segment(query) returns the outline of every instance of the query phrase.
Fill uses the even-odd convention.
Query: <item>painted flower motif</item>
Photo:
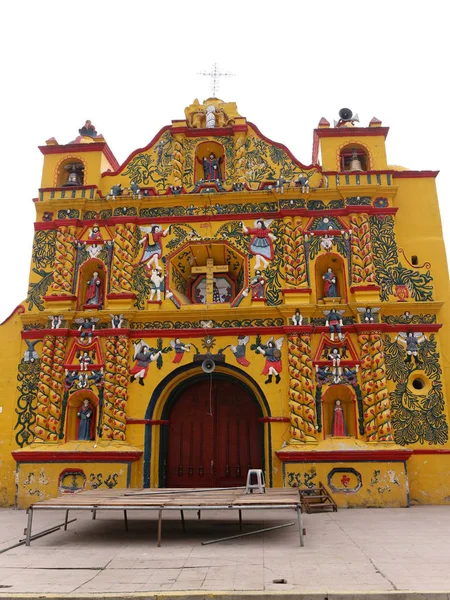
[[[349,482],[350,482],[350,478],[346,475],[345,474],[341,477],[341,481],[342,485],[346,488],[348,488]]]
[[[377,197],[374,202],[374,207],[379,208],[384,208],[388,206],[388,201],[386,198],[378,197]]]

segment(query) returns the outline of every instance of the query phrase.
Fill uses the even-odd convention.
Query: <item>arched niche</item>
[[[333,418],[337,400],[339,400],[342,408],[346,431],[346,437],[357,437],[356,397],[352,388],[346,385],[331,385],[324,394],[322,400],[323,422],[324,438],[337,437],[333,435]]]
[[[339,159],[340,161],[340,169],[342,172],[363,171],[367,171],[371,169],[370,158],[368,151],[363,145],[356,143],[351,143],[340,149]],[[359,166],[357,165],[359,160]]]
[[[85,165],[81,159],[72,156],[67,158],[60,162],[56,169],[55,177],[56,183],[56,187],[79,187],[84,185]]]
[[[98,399],[94,393],[90,390],[77,390],[68,398],[68,406],[65,431],[66,431],[65,441],[74,441],[79,439],[80,424],[81,420],[78,415],[83,406],[85,399],[89,400],[89,403],[92,410],[92,416],[89,425],[89,440],[95,440],[96,438],[98,411]]]
[[[78,309],[101,309],[104,303],[106,284],[106,268],[104,263],[98,259],[89,259],[80,268],[78,283]],[[92,296],[94,285],[99,294]]]
[[[225,179],[226,166],[225,161],[225,152],[223,146],[217,142],[213,141],[207,141],[199,144],[196,149],[195,154],[195,181],[204,180],[211,180],[218,179],[222,181]],[[205,173],[204,160],[209,161],[214,160],[218,161],[218,177],[207,177],[207,173]],[[211,155],[215,155],[212,160]]]
[[[346,268],[344,260],[336,253],[330,252],[317,257],[315,265],[316,292],[318,300],[323,300],[326,304],[335,302],[337,303],[341,302],[343,303],[347,302],[347,289]],[[333,297],[325,297],[325,280],[324,278],[325,274],[329,273],[328,269],[331,269],[336,278],[337,296]]]

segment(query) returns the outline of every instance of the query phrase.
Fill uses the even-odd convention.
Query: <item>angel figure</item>
[[[332,249],[334,237],[333,235],[325,234],[321,237],[320,245],[326,252],[330,252]]]
[[[93,332],[96,324],[99,320],[98,318],[78,318],[80,319],[75,319],[75,323],[79,324],[78,330],[80,333],[80,337],[86,344],[90,344],[92,341]]]
[[[111,320],[111,327],[114,329],[119,329],[123,326],[122,325],[124,319],[124,315],[123,314],[117,315],[110,314]]]
[[[149,301],[152,302],[156,293],[156,298],[157,302],[161,302],[161,292],[164,292],[164,277],[162,274],[162,268],[157,267],[152,270],[150,278],[151,286]]]
[[[332,310],[323,311],[323,313],[326,317],[326,326],[329,327],[329,332],[330,338],[333,342],[335,334],[337,332],[339,340],[343,340],[344,336],[341,329],[343,325],[342,316],[346,310],[342,310],[330,309]]]
[[[294,314],[291,318],[292,322],[294,326],[301,326],[303,321],[303,317],[301,314],[299,309],[297,308]]]
[[[39,359],[39,355],[35,349],[36,344],[41,342],[41,340],[31,341],[25,339],[25,342],[27,346],[27,349],[24,354],[23,359],[25,363],[32,362],[32,363],[37,359]]]
[[[138,264],[147,263],[148,268],[153,265],[155,268],[159,268],[159,264],[158,259],[162,257],[162,238],[167,236],[170,231],[170,225],[164,232],[159,225],[153,225],[151,226],[141,226],[140,228],[145,234],[143,238],[139,242],[139,244],[144,244],[144,250],[141,258]]]
[[[53,316],[49,316],[48,318],[50,322],[51,326],[51,329],[58,329],[61,327],[62,323],[62,316],[60,315],[55,315]]]
[[[246,367],[250,365],[250,363],[246,357],[246,347],[249,341],[249,336],[240,335],[238,338],[237,345],[231,345],[230,348],[235,357],[237,362],[241,365]]]
[[[405,362],[409,364],[412,360],[412,357],[414,357],[415,363],[417,365],[422,363],[418,356],[419,344],[426,340],[426,337],[420,332],[415,332],[409,331],[405,333],[400,331],[396,339],[396,341],[406,346],[406,352],[407,356]]]
[[[90,257],[91,258],[97,258],[100,253],[102,250],[102,245],[100,244],[90,244],[86,246],[86,250]]]
[[[172,362],[175,363],[179,363],[182,359],[184,355],[185,352],[190,352],[190,344],[182,344],[180,339],[178,338],[174,340],[176,341],[170,341],[170,346],[174,349],[175,353],[175,354],[174,358]]]
[[[283,336],[276,341],[272,335],[269,339],[265,348],[258,346],[256,350],[265,356],[265,363],[262,374],[268,376],[264,384],[268,384],[272,382],[272,378],[275,374],[275,383],[280,383],[280,374],[282,370],[281,349],[284,340]]]
[[[130,382],[133,382],[137,379],[140,385],[144,386],[144,378],[146,377],[150,363],[156,360],[161,355],[161,351],[155,352],[151,352],[149,347],[141,340],[133,343],[135,351],[133,359],[136,361],[134,366],[130,370]]]
[[[341,380],[342,369],[340,368],[341,355],[338,348],[334,347],[328,356],[328,360],[332,361],[334,378],[334,383],[339,383]]]
[[[368,323],[373,323],[376,319],[377,321],[377,314],[380,310],[380,308],[372,308],[368,306],[369,307],[363,308],[357,308],[357,310],[360,314],[360,318],[361,322]]]
[[[89,352],[85,351],[78,356],[78,358],[80,365],[80,371],[87,371],[89,366],[93,364],[94,364],[94,360],[95,356],[94,351],[92,356],[93,357],[91,357]]]
[[[248,228],[241,222],[242,229],[244,234],[253,236],[249,244],[249,251],[257,258],[254,266],[254,270],[260,269],[262,264],[262,269],[266,269],[270,261],[272,261],[274,257],[274,248],[273,243],[277,238],[271,231],[269,227],[273,220],[267,220],[259,219],[254,222],[254,228]]]

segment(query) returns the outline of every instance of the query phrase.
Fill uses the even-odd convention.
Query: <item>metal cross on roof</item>
[[[220,77],[230,77],[236,75],[228,72],[221,73],[217,64],[218,63],[214,63],[212,67],[210,72],[204,71],[197,74],[204,76],[208,76],[212,78],[211,83],[212,97],[216,99],[216,93],[219,87],[219,81]]]

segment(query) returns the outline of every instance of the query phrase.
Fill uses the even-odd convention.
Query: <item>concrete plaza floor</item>
[[[419,598],[450,599],[450,506],[418,506],[407,509],[343,509],[336,513],[303,515],[303,524],[306,529],[305,546],[301,549],[296,526],[205,546],[200,542],[239,533],[235,514],[212,511],[198,519],[194,511],[186,513],[187,532],[183,534],[178,514],[168,514],[164,521],[162,547],[156,548],[156,522],[154,513],[137,512],[129,515],[129,532],[125,532],[122,513],[98,513],[96,522],[91,520],[90,513],[75,511],[70,516],[78,519],[65,531],[61,530],[34,541],[30,547],[22,546],[0,554],[0,598],[41,596],[80,598],[95,594],[102,598],[144,597],[215,597],[240,598],[249,593],[252,597],[283,595],[297,599],[346,597],[380,599],[391,595],[398,598]],[[0,551],[22,538],[26,520],[26,512],[0,508]],[[296,520],[294,511],[277,511],[244,513],[244,532]],[[63,521],[64,512],[54,511],[34,515],[33,533]]]

